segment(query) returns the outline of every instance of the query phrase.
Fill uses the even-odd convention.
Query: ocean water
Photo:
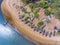
[[[17,29],[15,29],[9,25],[5,19],[4,18],[1,11],[1,4],[2,0],[0,0],[0,45],[36,45],[31,42],[27,40],[21,35],[15,30]]]

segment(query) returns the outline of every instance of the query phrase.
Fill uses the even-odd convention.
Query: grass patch
[[[60,32],[58,32],[58,35],[60,35]]]
[[[38,28],[40,28],[43,24],[43,22],[40,22],[37,24]]]
[[[42,8],[48,8],[49,5],[48,2],[44,1],[45,2],[41,2],[40,5]]]
[[[46,16],[49,16],[51,13],[52,12],[48,10],[45,12]]]

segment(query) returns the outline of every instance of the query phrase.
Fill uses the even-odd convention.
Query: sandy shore
[[[41,45],[39,44],[44,45],[56,45],[56,41],[58,44],[59,45],[60,45],[60,39],[57,39],[57,40],[54,38],[53,37],[51,38],[40,35],[38,32],[34,32],[33,29],[32,29],[22,22],[20,22],[22,21],[18,19],[18,15],[17,14],[14,10],[14,9],[9,7],[9,2],[8,4],[9,0],[5,0],[7,1],[3,1],[1,8],[4,15],[4,16],[9,23],[15,28],[17,28],[20,33],[25,37],[29,38],[29,39],[33,40],[33,42],[39,43],[36,45]],[[12,11],[12,9],[13,9],[13,10]],[[8,20],[9,19],[11,20]]]

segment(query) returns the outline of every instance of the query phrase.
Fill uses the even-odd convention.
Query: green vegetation
[[[34,8],[34,7],[32,3],[30,6],[32,13]]]
[[[25,20],[27,21],[30,17],[30,13],[26,13],[25,16]]]
[[[45,12],[46,16],[49,16],[51,13],[52,12],[48,10]]]
[[[38,8],[39,5],[37,4],[31,4],[30,6],[31,10],[35,10],[33,9]]]
[[[40,28],[43,24],[43,22],[40,22],[37,24],[38,28]]]
[[[34,17],[37,18],[39,17],[38,13],[35,9],[33,12],[34,13]]]
[[[57,0],[51,0],[51,3],[53,3]]]
[[[28,20],[30,18],[29,15],[26,15],[25,20]]]
[[[25,9],[21,10],[25,13],[27,13],[27,11]]]
[[[55,9],[51,9],[51,13],[54,14],[58,11]]]
[[[25,6],[34,1],[32,0],[22,0],[22,2],[23,2]]]
[[[54,2],[51,6],[52,9],[56,9],[58,11],[54,12],[56,11],[51,11],[55,13],[55,17],[60,20],[60,0],[56,1],[58,0],[53,0]]]
[[[58,32],[58,35],[60,35],[60,32]]]
[[[40,5],[42,8],[48,8],[49,5],[48,2],[44,1],[45,2],[41,2]]]
[[[35,1],[32,0],[26,0],[27,3],[31,3]]]
[[[54,8],[55,9],[48,10],[47,9],[45,13],[48,17],[50,14],[56,14],[57,12],[58,11]]]
[[[34,16],[37,20],[38,17],[38,14],[34,14]]]
[[[29,18],[30,17],[26,17],[25,20],[28,20]]]
[[[60,12],[57,12],[55,16],[56,18],[60,20]]]
[[[24,5],[30,4],[28,3],[33,3],[35,1],[33,0],[23,0],[21,1],[25,4]]]
[[[58,0],[51,0],[54,1],[52,5],[51,4],[51,8],[59,8],[60,6],[60,0],[56,1]]]
[[[36,18],[40,17],[38,15],[39,9],[36,10],[35,8],[38,6],[36,4],[32,4],[33,5],[30,5],[31,10],[34,14],[34,17]]]

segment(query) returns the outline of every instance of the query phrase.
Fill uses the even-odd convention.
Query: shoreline
[[[6,17],[9,17],[7,15],[10,15],[12,19],[12,21],[10,22],[8,20],[9,24],[11,24],[14,28],[17,28],[19,32],[21,32],[22,35],[28,37],[30,39],[36,41],[36,42],[40,43],[40,42],[45,45],[45,44],[48,45],[48,44],[51,44],[52,45],[53,44],[53,45],[55,45],[56,41],[54,41],[51,39],[51,41],[49,40],[47,38],[45,39],[42,38],[42,36],[39,35],[37,36],[37,35],[35,35],[35,32],[32,31],[29,31],[29,30],[25,30],[25,28],[24,29],[22,27],[24,27],[24,26],[19,26],[24,23],[21,23],[19,24],[20,21],[18,21],[18,19],[16,19],[17,18],[17,16],[13,16],[17,14],[14,14],[14,12],[12,12],[12,15],[11,12],[10,12],[11,10],[8,11],[7,6],[5,4],[2,3],[2,12],[3,12],[4,16],[6,18]],[[49,43],[47,43],[48,41],[50,41]],[[37,32],[36,34],[38,34]],[[33,39],[32,37],[34,37]],[[30,36],[30,35],[32,35]],[[42,40],[40,41],[40,40]],[[5,5],[5,6],[4,5]],[[6,6],[6,7],[5,6]],[[16,17],[16,18],[15,17]],[[13,25],[12,25],[13,24]],[[21,30],[20,30],[21,29]],[[32,32],[33,32],[33,33]],[[44,37],[45,38],[45,37]],[[47,41],[47,42],[46,42]],[[54,43],[53,42],[54,42]],[[52,44],[51,44],[52,43]],[[60,43],[59,44],[60,44]]]

